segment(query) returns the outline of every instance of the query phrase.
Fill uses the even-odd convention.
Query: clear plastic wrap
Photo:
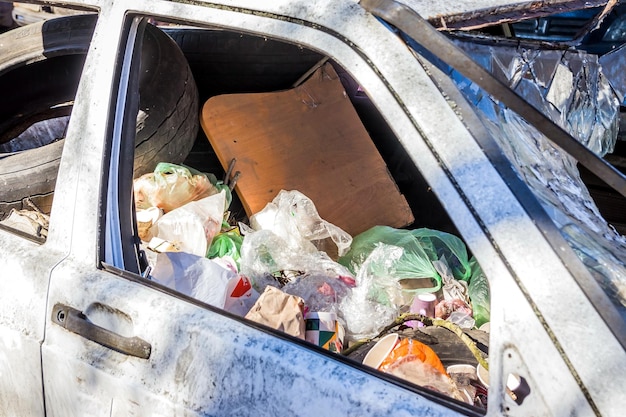
[[[346,322],[346,340],[351,341],[374,337],[387,325],[393,321],[399,314],[399,309],[396,305],[383,301],[387,301],[387,293],[381,293],[380,286],[376,283],[375,276],[369,273],[370,269],[369,263],[374,262],[381,256],[385,256],[387,247],[379,246],[372,251],[372,256],[365,259],[356,277],[356,285],[347,297],[343,299],[340,305],[340,311]],[[401,249],[396,247],[397,251]]]
[[[324,220],[320,217],[314,204],[308,197],[298,191],[291,191],[281,190],[271,203],[267,204],[264,209],[250,217],[250,226],[255,230],[270,230],[285,240],[290,247],[303,248],[307,251],[314,251],[308,246],[312,245],[319,250],[330,253],[335,251],[331,248],[327,248],[325,240],[330,239],[336,246],[336,251],[339,256],[343,255],[352,244],[352,237],[340,228]]]
[[[281,191],[278,196],[261,211],[251,217],[252,230],[242,230],[245,236],[241,248],[241,272],[251,278],[256,289],[261,293],[267,285],[280,287],[305,274],[318,275],[342,279],[346,282],[352,280],[353,276],[349,270],[332,259],[327,252],[319,249],[315,244],[322,240],[329,239],[336,244],[335,248],[339,253],[344,252],[352,240],[350,236],[339,228],[321,219],[317,213],[313,204],[307,197],[296,191]]]

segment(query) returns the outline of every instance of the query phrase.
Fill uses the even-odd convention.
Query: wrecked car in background
[[[577,169],[582,166],[624,198],[626,182],[619,169],[596,155],[615,153],[624,86],[615,67],[623,62],[620,47],[600,57],[576,50],[506,45],[490,35],[464,36],[433,29],[442,12],[417,1],[248,2],[193,3],[157,0],[107,3],[86,0],[60,3],[81,13],[38,22],[0,35],[0,87],[14,99],[0,104],[0,265],[2,270],[0,328],[0,410],[7,415],[442,415],[620,415],[626,369],[626,241],[616,225],[603,216]],[[466,3],[481,16],[498,16],[493,1]],[[530,2],[515,5],[519,12],[537,10]],[[563,7],[581,8],[578,1],[561,1]]]

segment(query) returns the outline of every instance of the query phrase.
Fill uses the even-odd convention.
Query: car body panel
[[[453,29],[468,30],[549,15],[557,13],[604,6],[610,8],[614,7],[615,2],[600,0],[587,1],[582,0],[530,1],[513,2],[493,0],[463,0],[452,3],[436,2],[431,2],[427,0],[402,0],[401,2],[412,8],[436,27],[443,29]]]
[[[10,385],[4,384],[0,394],[0,409],[7,415],[43,415],[44,408],[42,374],[40,355],[40,346],[44,338],[45,315],[49,273],[54,265],[64,256],[62,251],[34,243],[5,230],[0,229],[0,245],[3,249],[0,254],[2,289],[0,293],[0,304],[5,307],[0,311],[0,377],[6,381],[10,381]],[[39,259],[34,264],[31,259]]]

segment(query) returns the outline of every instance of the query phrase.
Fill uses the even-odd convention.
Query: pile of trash
[[[262,210],[250,216],[248,225],[230,218],[231,188],[211,174],[201,173],[186,166],[160,163],[153,172],[134,180],[134,189],[138,229],[149,264],[148,278],[201,301],[299,338],[338,354],[346,354],[365,344],[370,348],[362,363],[474,405],[484,404],[471,384],[458,381],[430,347],[393,329],[418,329],[443,323],[461,332],[488,326],[490,301],[488,282],[476,260],[469,257],[464,243],[455,235],[425,228],[409,230],[379,225],[353,237],[337,226],[322,219],[312,201],[301,192],[283,190]],[[487,364],[483,356],[472,363],[476,372],[476,363]]]

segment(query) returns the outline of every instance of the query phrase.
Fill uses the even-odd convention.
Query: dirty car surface
[[[493,137],[499,130],[484,128],[485,116],[438,71],[387,24],[354,1],[277,1],[266,4],[248,1],[189,2],[163,1],[104,2],[84,0],[61,4],[89,14],[94,27],[82,65],[62,143],[53,140],[62,150],[49,211],[34,216],[40,227],[29,233],[12,223],[0,227],[0,301],[4,307],[0,313],[0,410],[3,415],[63,416],[278,415],[318,416],[323,415],[533,415],[618,416],[623,411],[626,365],[623,285],[625,242],[613,232],[614,247],[608,262],[596,268],[562,234],[563,217],[556,218],[516,168],[516,162]],[[151,110],[142,106],[141,80],[152,75],[154,61],[168,63],[166,56],[141,54],[146,27],[158,27],[178,45],[191,71],[197,91],[185,90],[186,110],[196,120],[203,116],[202,105],[214,97],[232,94],[263,94],[288,91],[304,84],[313,73],[340,80],[350,103],[403,198],[414,221],[404,228],[439,230],[460,237],[488,279],[490,298],[489,331],[469,329],[488,345],[488,393],[485,404],[445,395],[439,390],[363,365],[362,358],[334,352],[250,319],[154,278],[148,247],[140,240],[133,181],[138,177],[135,141]],[[228,180],[230,174],[201,127],[183,164]],[[231,224],[250,221],[243,181],[258,177],[257,164],[241,159],[234,168],[242,171],[231,197]],[[309,174],[337,168],[325,165],[327,149],[318,149],[290,180],[317,185]],[[46,25],[66,25],[67,19],[41,23],[43,53],[25,60],[24,67],[59,55],[46,41]],[[323,107],[309,90],[299,89],[307,113]],[[374,178],[373,170],[348,153],[345,164],[356,164],[362,179]],[[596,240],[599,233],[583,243],[602,255],[608,252]],[[163,134],[172,139],[183,133],[164,122]],[[524,392],[511,392],[512,375],[524,386]],[[326,199],[340,206],[348,196],[332,194]],[[271,147],[287,161],[297,152]],[[342,209],[360,211],[365,201]],[[0,53],[9,55],[10,47],[0,42]],[[32,200],[25,199],[22,209],[33,209]],[[377,311],[360,312],[373,321]],[[41,216],[50,216],[42,234]],[[270,203],[280,189],[265,196]],[[172,86],[162,82],[163,96]],[[187,112],[175,120],[187,120]]]

